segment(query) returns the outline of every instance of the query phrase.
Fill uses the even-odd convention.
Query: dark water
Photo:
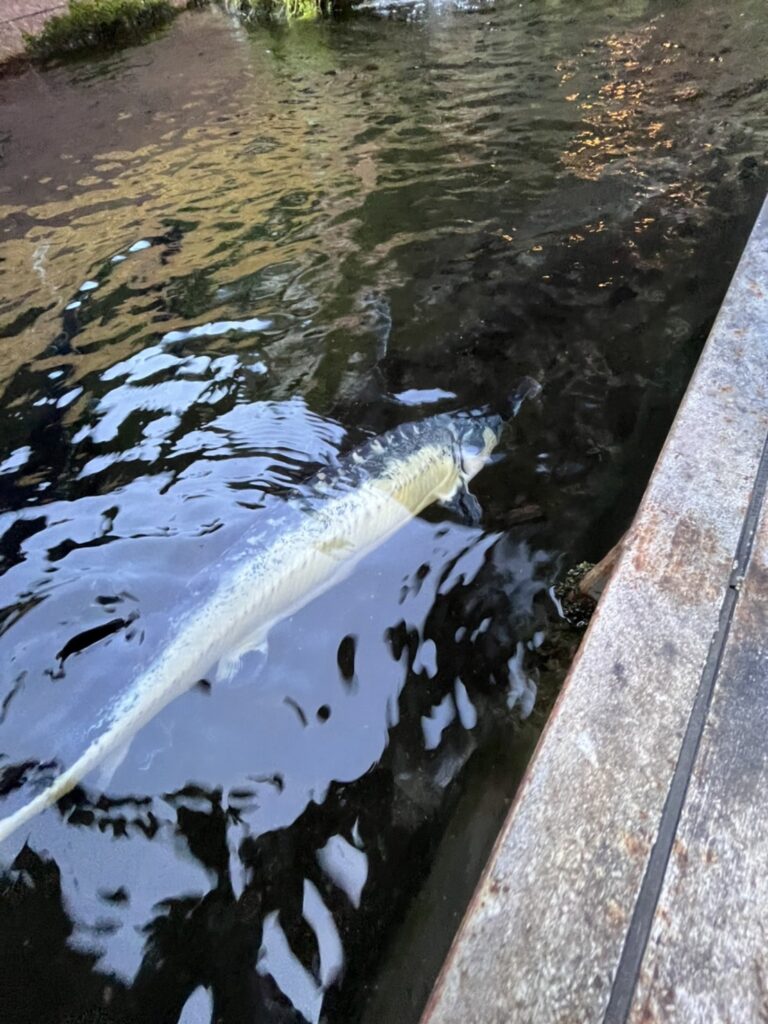
[[[528,373],[543,384],[473,488],[484,508],[481,527],[434,507],[364,560],[348,579],[272,630],[266,663],[247,658],[234,681],[183,695],[146,727],[106,786],[95,777],[0,848],[0,1017],[4,1022],[103,1021],[415,1021],[544,718],[565,664],[551,587],[562,565],[602,554],[628,524],[765,190],[768,137],[768,15],[763,2],[538,2],[366,9],[347,21],[250,32],[216,12],[189,14],[153,43],[106,59],[0,80],[0,387],[0,752],[0,815],[12,812],[87,744],[110,698],[126,689],[145,650],[162,647],[191,579],[216,581],[224,552],[322,464],[376,432],[435,410],[498,402]]]

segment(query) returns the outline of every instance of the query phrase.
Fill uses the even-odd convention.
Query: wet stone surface
[[[15,57],[24,51],[24,34],[33,34],[40,31],[48,18],[66,10],[66,4],[51,2],[51,0],[7,0],[0,9],[0,61]]]

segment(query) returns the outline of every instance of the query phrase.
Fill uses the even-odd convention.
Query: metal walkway
[[[607,588],[425,1012],[423,1024],[652,1024],[740,1024],[768,1020],[768,446],[768,202],[760,215],[652,478],[616,571]]]

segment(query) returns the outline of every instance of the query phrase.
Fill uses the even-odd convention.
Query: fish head
[[[495,415],[469,413],[455,418],[453,426],[453,433],[457,446],[462,476],[466,479],[472,479],[487,464],[494,449],[499,442],[503,425],[503,417]]]

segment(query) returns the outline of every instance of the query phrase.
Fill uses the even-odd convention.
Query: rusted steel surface
[[[661,893],[630,1016],[631,1024],[710,1024],[714,1022],[756,1022],[768,1020],[768,506],[764,505],[762,518],[721,663],[713,699]]]
[[[674,799],[685,800],[686,759],[695,760],[711,687],[719,677],[719,648],[727,633],[735,591],[731,588],[734,559],[744,554],[745,528],[768,426],[768,233],[768,204],[762,211],[662,453],[611,582],[605,592],[532,765],[504,827],[424,1015],[424,1024],[476,1024],[626,1021],[640,964],[667,866],[665,843],[676,857]],[[659,1007],[664,992],[653,986],[650,1006]],[[714,1014],[701,1020],[751,1020]],[[654,929],[655,943],[662,950],[662,934]],[[644,1019],[639,1002],[632,1021]],[[646,964],[649,978],[659,966]],[[720,982],[713,969],[710,985]],[[741,901],[739,914],[751,910]]]

